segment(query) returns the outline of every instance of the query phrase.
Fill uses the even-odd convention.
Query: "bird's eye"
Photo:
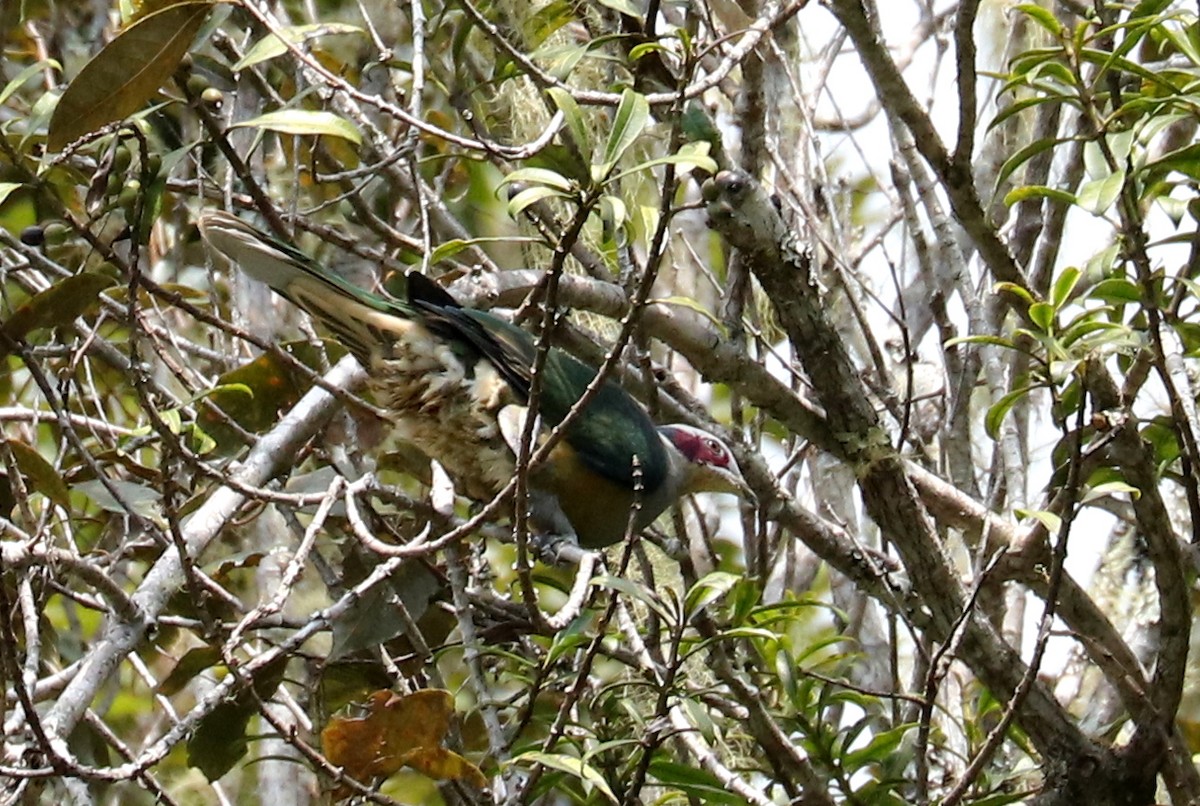
[[[712,451],[719,456],[724,454],[723,446],[715,439],[710,438],[705,440],[706,446]]]

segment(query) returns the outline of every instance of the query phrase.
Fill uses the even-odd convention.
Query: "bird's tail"
[[[247,275],[268,285],[274,290],[321,321],[368,368],[373,348],[404,338],[412,326],[410,311],[400,304],[369,293],[328,272],[298,250],[269,236],[228,213],[211,210],[203,214],[199,222],[201,234],[210,247],[240,267]]]

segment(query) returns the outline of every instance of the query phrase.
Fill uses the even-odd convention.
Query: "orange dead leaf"
[[[482,789],[488,783],[480,770],[464,758],[441,746],[449,727],[453,708],[451,694],[442,690],[427,689],[402,697],[384,689],[371,693],[368,703],[368,715],[360,718],[338,718],[331,720],[322,733],[323,748],[330,762],[343,768],[348,775],[360,781],[390,775],[407,765],[432,778],[461,780]],[[347,796],[350,792],[344,787],[335,792],[336,799]]]

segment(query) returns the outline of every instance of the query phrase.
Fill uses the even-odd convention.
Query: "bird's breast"
[[[378,403],[392,415],[398,435],[414,444],[446,469],[464,494],[484,501],[496,494],[515,474],[515,460],[498,427],[497,412],[512,399],[511,392],[492,364],[485,359],[465,356],[415,322],[404,339],[392,342],[386,353],[373,355],[370,385]]]

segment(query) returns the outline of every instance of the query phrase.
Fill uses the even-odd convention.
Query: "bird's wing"
[[[587,409],[570,424],[564,439],[589,470],[628,489],[635,488],[634,454],[639,458],[642,490],[655,490],[667,473],[667,461],[661,438],[649,416],[629,394],[612,382],[606,382],[592,399]],[[445,338],[465,340],[492,362],[511,386],[518,401],[528,402],[537,350],[533,336],[518,327],[483,311],[464,308],[439,286],[421,275],[408,275],[409,303],[419,311],[426,327]],[[547,427],[560,424],[594,379],[597,371],[561,350],[551,349],[545,362],[537,411]]]

